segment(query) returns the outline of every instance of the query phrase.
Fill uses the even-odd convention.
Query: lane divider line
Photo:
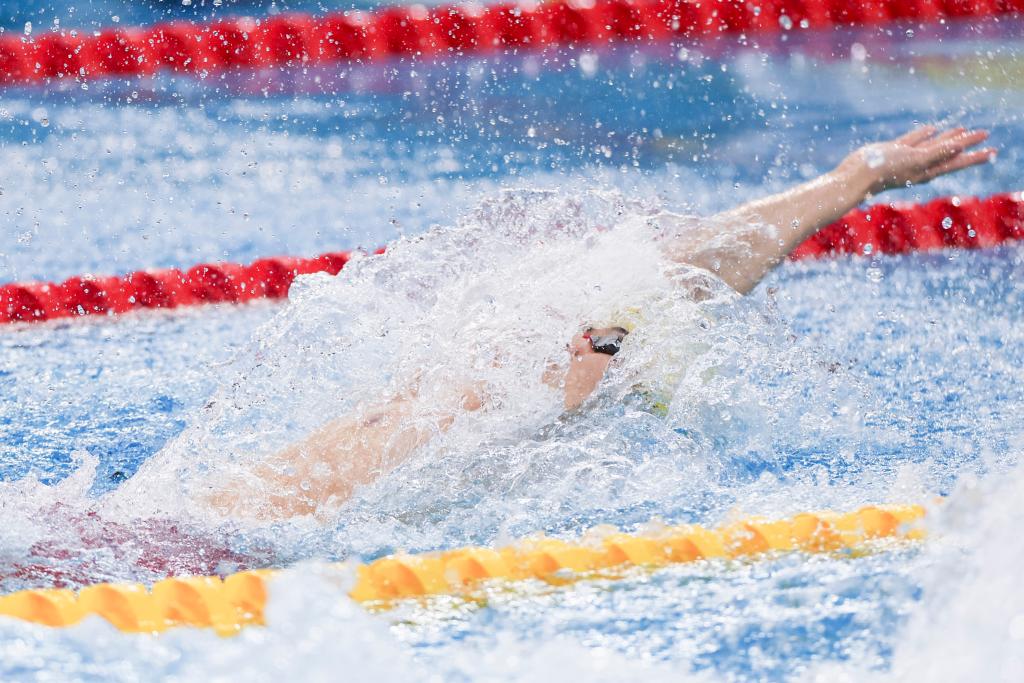
[[[356,582],[348,597],[368,606],[387,609],[400,600],[442,595],[471,595],[483,582],[497,580],[512,582],[534,580],[557,584],[590,576],[613,580],[621,577],[606,571],[639,567],[655,569],[673,564],[720,559],[748,559],[775,552],[848,553],[864,550],[878,539],[922,539],[925,533],[920,523],[926,512],[920,505],[878,505],[846,513],[825,512],[805,513],[777,521],[754,517],[709,529],[697,525],[665,526],[632,534],[597,527],[576,541],[536,536],[502,548],[471,547],[419,554],[397,554],[356,566]],[[125,632],[157,633],[176,626],[211,628],[221,635],[233,635],[248,625],[264,625],[269,582],[277,570],[252,570],[225,576],[190,576],[165,579],[148,588],[140,584],[97,584],[75,592],[65,589],[24,590],[0,597],[0,615],[54,627],[73,626],[89,615],[98,615]]]
[[[0,324],[43,321],[88,316],[112,316],[135,310],[171,308],[212,303],[242,303],[256,299],[284,299],[296,276],[322,271],[336,276],[352,256],[352,252],[329,252],[313,258],[277,257],[259,259],[249,264],[202,263],[184,271],[177,269],[139,271],[123,276],[75,276],[61,283],[33,282],[0,285]],[[946,248],[984,248],[1024,238],[1024,200],[1021,193],[1004,193],[981,199],[970,197],[944,197],[922,204],[883,203],[851,212],[798,247],[791,256],[793,260],[850,254],[855,255],[895,254]]]
[[[41,282],[17,283],[0,286],[0,323],[23,322],[37,322],[70,317],[119,315],[133,310],[169,308],[215,303],[242,303],[256,299],[277,299],[286,297],[291,284],[298,275],[321,272],[337,275],[352,256],[352,252],[330,252],[311,258],[280,257],[262,258],[248,264],[222,263],[203,263],[186,270],[168,269],[139,271],[123,276],[75,276],[61,283]]]
[[[726,33],[771,33],[845,25],[872,26],[894,21],[938,22],[947,19],[978,18],[1024,12],[1024,0],[738,0],[554,0],[540,3],[527,0],[483,6],[472,4],[427,7],[419,4],[382,8],[371,12],[347,11],[316,16],[291,12],[274,16],[220,18],[205,22],[165,22],[146,27],[108,27],[92,32],[63,29],[34,36],[0,35],[0,86],[147,75],[163,71],[205,76],[235,70],[247,70],[403,57],[429,57],[543,49],[547,45],[587,46],[634,41],[658,42]]]

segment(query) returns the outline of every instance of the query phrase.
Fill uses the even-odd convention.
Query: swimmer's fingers
[[[955,139],[967,133],[967,129],[963,127],[956,127],[943,131],[927,141],[928,145],[942,144]]]
[[[930,125],[925,125],[914,129],[900,137],[896,138],[895,142],[912,146],[916,146],[932,137],[938,129],[934,126]]]
[[[928,169],[920,182],[926,182],[936,177],[977,165],[992,161],[997,156],[997,149],[989,147],[984,149],[966,152],[960,154]]]
[[[989,135],[988,131],[979,130],[977,131],[951,131],[938,137],[933,141],[919,148],[924,152],[925,161],[930,165],[939,163],[953,158],[987,139]]]

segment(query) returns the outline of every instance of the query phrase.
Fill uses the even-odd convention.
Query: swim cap
[[[640,307],[636,306],[632,306],[615,311],[610,317],[608,327],[622,327],[631,333],[645,322],[645,318]]]

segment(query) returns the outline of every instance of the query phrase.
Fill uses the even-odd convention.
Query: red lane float
[[[174,269],[140,271],[121,277],[84,276],[71,278],[61,283],[17,283],[0,286],[0,323],[41,321],[72,317],[121,314],[135,309],[170,308],[211,303],[241,303],[255,299],[286,297],[292,282],[298,275],[319,272],[338,274],[349,258],[351,252],[331,252],[312,258],[264,258],[247,265],[227,263],[200,264],[185,271]]]
[[[67,29],[34,37],[0,36],[0,85],[13,85],[65,79],[90,79],[151,74],[159,70],[208,74],[237,69],[251,69],[397,57],[427,57],[442,54],[479,54],[508,49],[537,49],[549,45],[593,45],[627,41],[659,41],[682,37],[699,37],[725,32],[773,32],[840,25],[874,25],[895,20],[932,22],[944,19],[1024,13],[1024,0],[755,0],[557,0],[540,3],[527,1],[491,5],[397,6],[369,12],[352,11],[331,13],[319,17],[294,13],[261,18],[243,17],[218,19],[205,23],[168,22],[140,28],[110,28],[86,34]]]
[[[1021,193],[996,194],[986,199],[953,197],[939,198],[923,204],[884,203],[852,211],[835,223],[825,228],[799,246],[791,255],[792,259],[850,254],[867,255],[875,253],[894,254],[948,248],[982,248],[1024,238],[1024,198]]]
[[[170,308],[211,303],[241,303],[255,299],[285,299],[296,276],[316,272],[339,273],[351,256],[350,252],[329,252],[313,258],[267,257],[248,264],[218,263],[201,264],[184,271],[176,269],[138,271],[122,277],[77,276],[60,283],[39,282],[17,283],[0,286],[0,323],[35,322],[72,317],[119,314],[138,309]],[[844,255],[892,254],[947,248],[982,248],[1024,238],[1024,198],[1021,193],[1007,193],[980,199],[972,197],[940,198],[924,204],[880,204],[852,211],[805,242],[790,255],[794,259]]]

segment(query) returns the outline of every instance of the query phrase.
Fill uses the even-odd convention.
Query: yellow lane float
[[[856,549],[871,541],[886,538],[920,539],[925,535],[919,524],[926,511],[919,505],[900,506],[869,506],[850,513],[806,513],[775,521],[752,517],[711,530],[695,525],[664,527],[637,533],[593,531],[581,539],[570,541],[538,536],[498,549],[472,547],[413,555],[399,554],[356,566],[356,584],[348,596],[357,601],[385,607],[398,600],[425,596],[466,594],[486,580],[522,581],[531,579],[552,582],[617,568],[640,567],[652,568],[701,560],[745,558],[771,552],[829,553]],[[263,624],[268,582],[276,570],[252,570],[221,577],[195,576],[168,578],[147,587],[140,584],[98,584],[74,592],[66,589],[25,590],[0,597],[0,615],[54,627],[74,625],[89,615],[99,615],[124,632],[155,633],[175,626],[210,627],[223,636],[237,633],[243,626]]]

